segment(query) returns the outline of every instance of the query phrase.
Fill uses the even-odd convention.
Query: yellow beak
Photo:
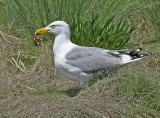
[[[35,35],[40,35],[45,33],[49,31],[48,29],[42,28],[40,29],[38,29],[35,33]]]

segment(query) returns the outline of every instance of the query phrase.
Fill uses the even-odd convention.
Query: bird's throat
[[[57,54],[62,52],[67,53],[69,49],[70,50],[71,49],[76,45],[72,43],[70,39],[70,36],[62,35],[58,35],[60,36],[56,36],[55,39],[53,47],[53,50],[54,54]]]

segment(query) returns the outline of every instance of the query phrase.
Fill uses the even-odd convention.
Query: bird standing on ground
[[[70,37],[70,30],[69,26],[66,22],[62,21],[55,21],[48,25],[47,27],[39,29],[35,32],[35,35],[40,35],[44,33],[49,32],[55,35],[55,39],[53,47],[55,65],[58,71],[64,76],[69,79],[80,82],[80,86],[83,88],[86,82],[90,81],[93,77],[93,73],[100,70],[108,68],[122,65],[135,61],[140,60],[143,56],[147,56],[152,54],[150,53],[141,53],[139,52],[143,49],[140,48],[136,50],[130,50],[126,49],[122,50],[109,50],[101,48],[93,47],[91,47],[79,46],[71,42]]]

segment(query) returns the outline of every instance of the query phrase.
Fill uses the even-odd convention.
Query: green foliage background
[[[160,17],[160,13],[159,0],[106,0],[81,0],[77,1],[73,0],[18,0],[11,0],[13,1],[8,1],[8,5],[6,11],[7,21],[12,21],[13,26],[13,33],[15,28],[21,29],[21,36],[25,35],[24,36],[28,38],[32,38],[36,29],[47,26],[50,23],[56,20],[62,20],[66,22],[70,25],[71,31],[71,37],[73,42],[80,45],[94,46],[111,49],[116,49],[129,48],[139,44],[141,39],[135,39],[134,41],[130,41],[131,34],[136,30],[137,24],[143,23],[142,19],[148,19],[145,22],[145,27],[150,27],[150,23],[153,23],[159,29],[156,24],[159,24],[159,20],[156,19]],[[53,39],[51,36],[45,39]],[[28,44],[31,45],[31,43]]]

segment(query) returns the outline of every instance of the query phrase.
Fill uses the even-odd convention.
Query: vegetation
[[[160,117],[160,62],[160,26],[160,0],[81,0],[77,1],[73,0],[8,0],[0,0],[0,26],[0,41],[3,43],[0,46],[0,67],[0,116],[5,117],[12,117],[27,116],[31,113],[33,117],[101,117],[105,118],[110,117],[138,117]],[[53,35],[42,35],[41,38],[45,41],[43,47],[35,47],[33,44],[33,36],[35,31],[39,28],[44,27],[56,20],[63,20],[70,24],[71,32],[71,37],[73,42],[79,45],[88,46],[93,46],[110,49],[118,49],[143,47],[145,51],[149,51],[155,54],[138,62],[126,65],[112,73],[107,73],[107,75],[96,78],[91,81],[86,89],[80,91],[78,87],[78,83],[66,80],[58,74],[54,67],[52,47],[54,39],[53,40]],[[13,59],[18,62],[17,70],[12,63]],[[23,67],[23,63],[26,69]]]
[[[7,20],[12,21],[14,20],[13,27],[23,29],[20,36],[25,36],[26,34],[27,38],[32,38],[36,28],[37,29],[46,26],[50,23],[56,20],[63,20],[70,24],[72,34],[72,38],[73,42],[82,45],[97,46],[105,48],[114,49],[120,49],[128,47],[131,47],[133,42],[129,42],[131,35],[135,28],[135,24],[138,24],[142,22],[142,19],[146,19],[148,20],[143,22],[145,22],[146,27],[149,27],[149,23],[157,22],[156,17],[153,21],[150,14],[155,15],[159,15],[158,10],[159,12],[159,5],[158,1],[154,2],[139,0],[132,2],[130,0],[124,1],[118,0],[111,1],[101,0],[103,1],[95,0],[86,0],[88,1],[81,0],[76,2],[73,0],[72,1],[68,0],[64,1],[60,0],[55,1],[51,0],[40,0],[42,1],[34,0],[36,1],[30,0],[25,1],[21,0],[13,0],[11,3],[9,0],[7,11],[8,15]],[[92,3],[89,6],[88,3]],[[52,39],[51,37],[47,39]],[[137,41],[136,44],[140,42]],[[27,45],[31,45],[30,43]]]

